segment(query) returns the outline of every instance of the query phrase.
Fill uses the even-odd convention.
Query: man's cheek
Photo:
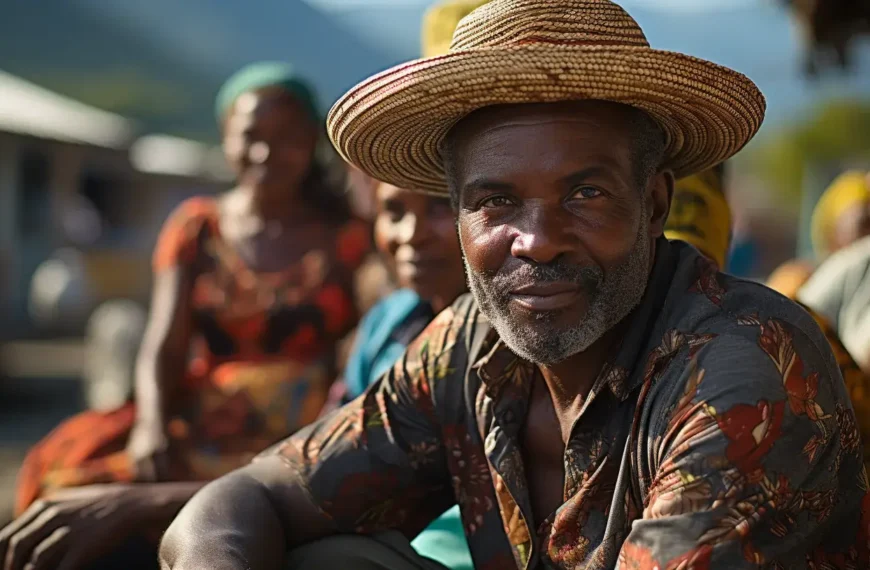
[[[496,273],[503,265],[510,253],[511,236],[509,227],[505,226],[494,227],[487,225],[485,218],[481,215],[475,213],[462,216],[459,221],[459,230],[460,244],[469,269],[477,273],[490,274]]]

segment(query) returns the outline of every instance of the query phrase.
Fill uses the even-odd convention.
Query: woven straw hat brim
[[[766,100],[752,81],[735,71],[689,55],[641,47],[525,45],[457,51],[439,57],[413,61],[387,70],[357,85],[334,105],[327,119],[328,134],[343,157],[374,178],[404,188],[444,195],[447,191],[440,148],[446,132],[465,116],[478,109],[499,104],[536,103],[597,99],[632,105],[647,112],[664,130],[667,141],[665,167],[672,169],[678,178],[702,171],[734,155],[756,134],[764,118]]]

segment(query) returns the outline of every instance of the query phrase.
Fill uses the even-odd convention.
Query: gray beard
[[[598,267],[581,267],[561,265],[549,266],[535,266],[526,262],[518,268],[489,275],[474,272],[463,255],[469,287],[483,313],[508,347],[521,358],[540,365],[553,365],[587,349],[634,310],[639,305],[647,286],[650,257],[650,239],[647,226],[643,224],[633,248],[623,263],[605,275]],[[509,292],[519,285],[527,283],[531,280],[542,281],[566,280],[580,283],[589,304],[585,316],[577,323],[566,327],[555,323],[555,314],[542,313],[536,316],[534,326],[517,326],[522,320],[513,315]]]

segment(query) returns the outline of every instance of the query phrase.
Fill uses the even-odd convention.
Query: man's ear
[[[674,191],[675,179],[672,171],[665,170],[650,177],[646,191],[647,207],[647,211],[650,217],[650,236],[654,239],[660,237],[664,234],[665,225],[669,214]]]

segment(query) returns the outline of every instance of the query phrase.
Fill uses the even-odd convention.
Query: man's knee
[[[342,535],[323,539],[295,549],[288,554],[286,570],[304,570],[324,568],[351,568],[363,570],[428,570],[439,567],[428,560],[417,555],[406,538],[399,533],[391,532],[374,536],[352,535]]]

